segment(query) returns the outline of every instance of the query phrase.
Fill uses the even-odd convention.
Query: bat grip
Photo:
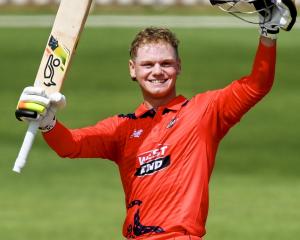
[[[31,121],[29,124],[29,126],[24,138],[22,145],[17,158],[14,165],[13,170],[15,172],[20,173],[22,168],[25,166],[26,162],[28,156],[34,140],[36,134],[39,126],[39,121]]]

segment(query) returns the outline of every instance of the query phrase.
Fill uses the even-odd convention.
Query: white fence
[[[209,4],[209,0],[94,0],[94,4],[97,5],[107,5],[111,4],[124,5],[130,5],[134,4],[141,5],[150,5],[155,4],[166,5],[170,5],[177,4],[177,3],[189,5],[198,4]],[[52,3],[58,3],[61,1],[59,0],[0,0],[0,5],[8,4],[23,5],[29,4],[44,5]]]
[[[107,5],[111,4],[126,5],[136,4],[143,5],[153,5],[151,4],[164,5],[182,4],[186,5],[203,4],[210,4],[208,0],[94,0],[94,4],[99,5]],[[59,0],[0,0],[0,5],[8,4],[23,5],[29,4],[44,5],[52,3],[58,3],[61,1]],[[300,5],[300,0],[296,0],[296,4]]]

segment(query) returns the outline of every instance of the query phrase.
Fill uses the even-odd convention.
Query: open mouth
[[[162,84],[168,81],[167,80],[167,79],[160,80],[156,79],[152,79],[154,80],[147,80],[150,82],[154,84]]]

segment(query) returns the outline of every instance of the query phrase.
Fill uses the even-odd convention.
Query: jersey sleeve
[[[111,160],[117,162],[121,151],[119,131],[120,126],[119,122],[118,117],[112,117],[105,120],[98,122],[96,125],[78,129],[70,129],[64,126],[62,123],[58,122],[52,130],[42,134],[47,143],[58,155],[62,157],[73,158],[103,158]]]
[[[269,92],[273,84],[275,72],[276,54],[276,45],[269,47],[266,46],[260,42],[255,58],[251,74],[233,82],[228,86],[218,91],[214,101],[214,106],[216,109],[216,120],[217,132],[220,137],[223,137],[232,126],[238,122],[239,122],[243,115],[247,112]]]

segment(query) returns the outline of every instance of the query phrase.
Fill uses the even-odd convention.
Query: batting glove
[[[39,129],[44,132],[50,131],[54,127],[56,123],[56,119],[55,115],[57,110],[66,107],[66,101],[65,96],[58,92],[47,95],[44,90],[38,87],[26,87],[23,91],[18,102],[17,108],[15,114],[16,118],[21,121],[39,121]]]
[[[297,10],[293,1],[291,0],[272,0],[275,4],[270,7],[269,9],[262,11],[259,12],[259,17],[260,27],[259,31],[261,35],[267,37],[271,39],[277,39],[277,33],[278,35],[280,29],[282,29],[286,31],[290,31],[295,23],[297,15]]]

